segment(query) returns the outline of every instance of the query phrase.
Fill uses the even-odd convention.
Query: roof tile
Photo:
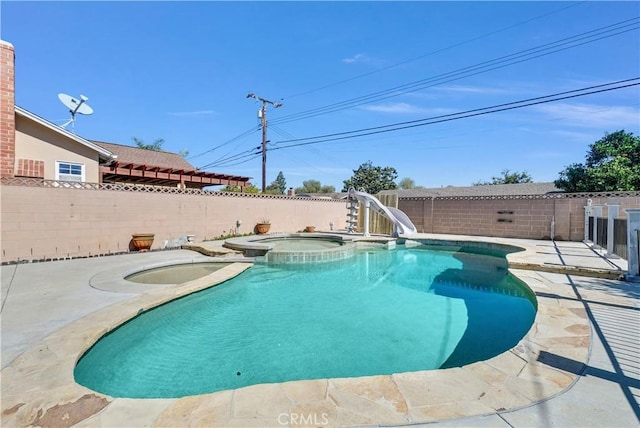
[[[178,154],[169,152],[148,150],[134,147],[97,141],[92,142],[117,155],[116,161],[120,163],[131,163],[166,168],[170,168],[178,170],[198,170]]]

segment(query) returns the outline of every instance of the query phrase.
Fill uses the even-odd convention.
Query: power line
[[[575,7],[587,2],[582,1],[536,16],[506,27],[480,35],[470,39],[405,60],[373,71],[365,73],[346,79],[285,97],[285,99],[289,99],[308,94],[330,87],[345,83],[378,73],[443,52],[449,50],[486,38],[491,36],[520,26],[539,19],[558,13],[567,9]],[[197,158],[214,151],[250,134],[260,129],[259,127],[253,127],[231,139],[203,152],[191,156],[186,159],[190,160]],[[205,168],[209,165],[200,167]]]
[[[520,26],[576,6],[586,3],[585,0],[581,2],[573,3],[567,6],[561,8],[517,23],[467,40],[414,57],[379,69],[358,75],[332,83],[313,89],[291,95],[284,98],[288,100],[299,96],[306,95],[331,87],[335,86],[375,74],[412,62],[449,50],[486,38],[491,36]]]
[[[200,168],[202,169],[207,168],[211,166],[239,155],[244,154],[250,152],[255,149],[252,148],[241,152],[237,154],[231,154],[235,151],[233,149],[220,156],[214,160],[205,165]],[[260,150],[259,146],[256,150]]]
[[[272,149],[277,150],[320,143],[347,139],[389,132],[416,127],[429,125],[510,110],[573,98],[640,85],[640,77],[618,81],[564,92],[486,107],[450,114],[437,116],[416,120],[356,130],[290,140],[280,141],[276,144],[289,143],[295,143]],[[617,86],[607,88],[613,85]]]
[[[313,109],[273,120],[277,123],[284,123],[314,117],[320,115],[339,111],[403,94],[472,76],[544,56],[630,31],[636,30],[636,27],[595,39],[541,54],[544,50],[553,49],[566,44],[582,40],[586,37],[576,40],[577,37],[603,29],[594,30],[554,42],[501,57],[425,79],[403,85],[371,94]],[[608,32],[618,30],[625,26],[636,25],[637,24],[626,24],[622,27],[608,30],[588,37],[600,36]],[[540,54],[527,58],[514,61],[514,59],[533,54]],[[511,62],[498,66],[493,66],[507,61]],[[576,39],[571,42],[566,41],[570,39]],[[603,27],[608,28],[613,26]]]
[[[226,167],[233,166],[245,163],[257,158],[261,156],[260,151],[255,153],[250,153],[242,155],[238,155],[232,158],[226,160],[217,164],[211,165],[209,167],[213,166],[218,167]]]
[[[204,169],[216,166],[221,166],[231,161],[236,160],[237,157],[241,157],[248,153],[255,153],[254,150],[260,150],[260,147],[256,147],[236,154],[235,155],[231,155],[232,152],[228,152],[215,160],[201,166],[200,169]],[[261,128],[257,126],[257,128],[249,130],[249,133],[246,132],[214,148],[202,153],[205,154],[210,152],[225,145],[249,134],[257,131]],[[270,125],[272,129],[285,138],[294,138],[296,137],[280,128],[274,125]],[[270,146],[271,144],[269,141],[268,143]]]
[[[234,137],[229,140],[203,152],[189,157],[186,159],[193,159],[204,155],[214,151],[229,144],[249,135],[252,133],[256,132],[261,128],[255,126]]]
[[[336,141],[396,131],[410,128],[424,126],[510,110],[573,98],[640,85],[640,76],[636,78],[607,83],[570,91],[561,92],[549,95],[486,107],[466,111],[405,122],[401,122],[377,127],[365,128],[358,130],[290,140],[278,141],[276,145],[287,142],[306,141],[270,149],[278,150]],[[261,155],[257,152],[235,155],[220,165],[233,166],[248,162]],[[260,146],[254,149],[259,150]],[[619,85],[612,87],[606,86]],[[238,161],[234,163],[227,162]]]
[[[559,93],[475,109],[444,115],[374,127],[317,136],[279,141],[275,144],[290,143],[296,143],[270,149],[277,150],[336,141],[396,131],[410,128],[424,126],[510,110],[573,98],[640,85],[640,76],[636,78],[607,83]],[[244,152],[228,158],[216,166],[230,166],[248,162],[261,154],[257,151],[261,147],[257,147],[253,153]],[[232,164],[227,163],[248,157],[249,159]],[[617,86],[607,88],[613,85]]]
[[[296,139],[279,141],[276,144],[322,138],[330,137],[361,132],[398,126],[399,125],[403,125],[456,116],[462,114],[470,113],[502,107],[520,104],[527,102],[539,100],[589,90],[618,84],[631,82],[640,78],[634,78],[592,86],[576,90],[567,91],[528,99],[486,107],[455,113],[445,115],[433,116],[433,117],[408,121],[368,128],[363,128],[359,130],[328,134],[312,137],[308,137]]]
[[[200,169],[204,169],[229,158],[237,155],[232,154],[237,151],[240,147],[240,145],[236,145],[235,147],[225,153],[220,155],[216,158],[208,163],[199,167]],[[245,150],[239,153],[242,154],[249,152]],[[245,141],[248,136],[245,136]],[[248,151],[252,150],[254,149],[248,149],[250,150]],[[252,143],[250,144],[254,144],[256,143]],[[245,145],[246,147],[246,144],[242,144]]]
[[[270,125],[271,129],[272,129],[282,136],[286,138],[292,139],[297,138],[285,130],[275,125],[271,124]]]
[[[228,163],[250,156],[256,156],[261,154],[260,147],[256,147],[251,149],[232,155],[220,158],[212,162],[201,167],[203,169],[212,167],[227,166]]]
[[[251,156],[250,160],[261,154],[261,147],[259,146],[230,156],[230,152],[219,158],[201,167],[201,169],[208,168],[216,166],[228,166],[235,165],[241,163],[247,162],[248,160],[243,161],[236,163],[230,165],[229,163],[237,160]],[[271,124],[270,128],[274,130],[277,133],[285,138],[292,139],[296,137],[281,128]],[[267,145],[272,145],[268,140]]]
[[[335,112],[411,92],[473,76],[552,54],[611,37],[638,29],[639,17],[630,19],[552,42],[517,52],[456,70],[370,94],[285,116],[272,121],[277,124],[295,121]]]
[[[271,126],[275,123],[283,123],[312,117],[333,112],[414,91],[461,79],[554,53],[565,50],[638,29],[637,25],[639,18],[635,17],[630,19],[579,34],[536,47],[528,49],[439,75],[429,78],[406,84],[390,89],[340,102],[273,120]],[[233,156],[225,157],[204,166],[202,168],[218,165],[223,165],[249,152],[245,151]],[[205,154],[251,133],[256,132],[257,128],[252,128],[239,136],[203,153]],[[292,139],[276,142],[280,144],[287,142],[300,141],[307,139]],[[348,138],[352,138],[363,135],[356,135]]]

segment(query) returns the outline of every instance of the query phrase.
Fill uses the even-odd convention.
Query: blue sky
[[[64,2],[2,2],[0,36],[16,48],[16,104],[59,125],[69,118],[56,94],[86,95],[95,114],[76,118],[75,133],[85,138],[133,146],[132,136],[150,142],[163,137],[166,151],[189,150],[188,161],[209,171],[251,176],[255,185],[261,186],[261,157],[252,153],[262,143],[257,113],[262,104],[246,97],[249,92],[284,105],[280,108],[267,107],[268,137],[267,185],[282,171],[290,188],[299,186],[311,178],[341,190],[344,181],[364,162],[396,168],[399,179],[408,177],[424,187],[464,186],[499,175],[502,170],[527,171],[535,181],[553,181],[567,164],[584,161],[589,144],[620,128],[640,135],[640,91],[638,86],[486,115],[355,138],[299,146],[298,139],[399,123],[522,100],[640,76],[639,2]],[[561,52],[543,50],[566,38]]]

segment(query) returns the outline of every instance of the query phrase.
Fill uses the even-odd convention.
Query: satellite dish
[[[85,95],[80,95],[80,100],[77,99],[69,95],[63,93],[59,93],[58,97],[63,104],[68,108],[71,115],[71,119],[60,127],[64,128],[70,124],[74,125],[75,121],[75,117],[76,113],[86,115],[90,115],[93,113],[93,109],[87,104],[88,99]]]

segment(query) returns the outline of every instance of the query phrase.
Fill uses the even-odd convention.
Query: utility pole
[[[247,98],[253,98],[258,100],[262,102],[262,106],[259,112],[260,114],[262,129],[262,192],[265,193],[266,189],[266,173],[267,135],[267,131],[266,108],[268,103],[274,106],[274,108],[278,108],[282,106],[282,103],[278,103],[259,97],[254,94],[250,92],[247,96]]]

